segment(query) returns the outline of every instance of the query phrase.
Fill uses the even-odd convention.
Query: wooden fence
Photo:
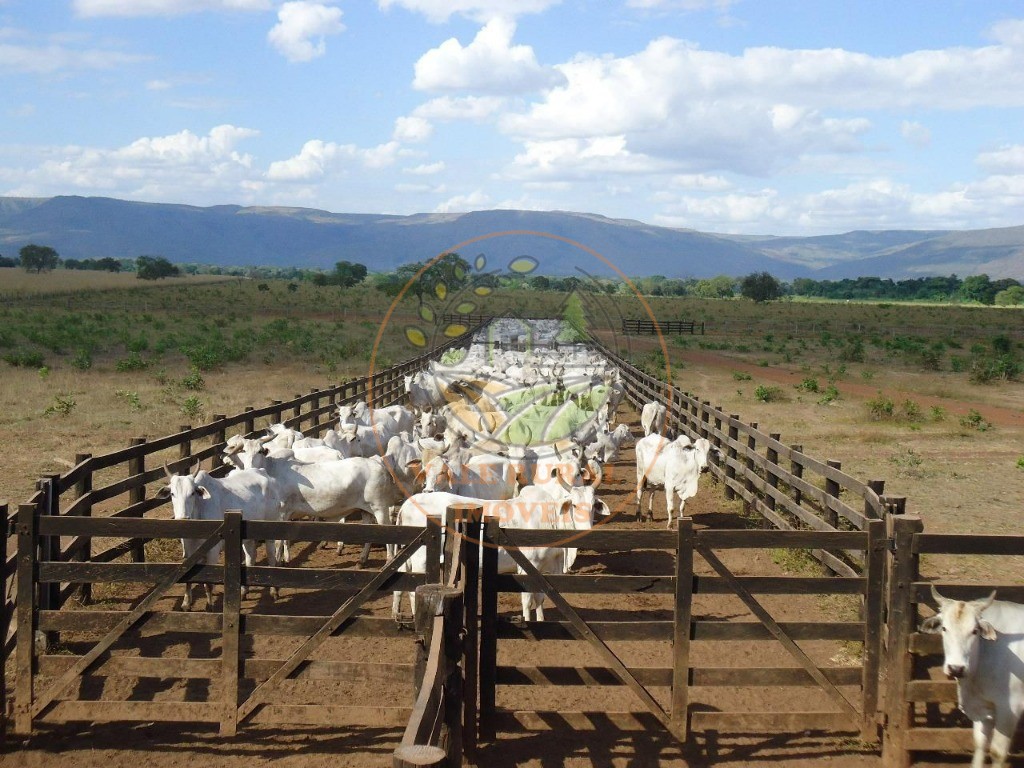
[[[676,321],[670,320],[658,321],[638,319],[623,319],[621,329],[623,334],[631,335],[652,334],[688,334],[695,335],[699,330],[700,335],[705,335],[705,326],[704,322],[697,323],[693,321]]]

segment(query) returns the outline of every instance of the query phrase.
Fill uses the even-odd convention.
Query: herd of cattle
[[[696,492],[698,480],[716,449],[705,439],[674,433],[664,404],[647,403],[641,411],[642,436],[634,436],[625,424],[613,426],[625,389],[618,370],[585,344],[557,342],[564,330],[559,321],[495,321],[477,335],[458,360],[436,361],[404,382],[409,404],[372,408],[361,402],[339,406],[337,425],[316,439],[277,423],[258,439],[237,435],[228,440],[223,455],[235,467],[221,479],[203,471],[185,475],[171,474],[160,493],[170,497],[175,519],[219,519],[230,509],[239,509],[248,520],[357,519],[382,525],[422,526],[442,520],[450,504],[476,504],[505,527],[562,529],[572,538],[613,514],[599,496],[604,464],[617,460],[621,446],[636,442],[636,517],[640,520],[644,491],[651,493],[646,517],[653,519],[653,487],[665,490],[668,527]],[[944,673],[957,681],[961,709],[974,721],[975,752],[972,766],[980,768],[988,751],[995,765],[1002,765],[1024,706],[1024,606],[989,599],[970,602],[950,600],[935,594],[940,611],[922,626],[922,631],[943,633]],[[525,547],[524,554],[543,573],[565,573],[574,566],[575,547]],[[522,594],[523,618],[543,620],[543,593]],[[290,560],[288,542],[265,542],[270,565]],[[422,548],[403,565],[408,572],[424,573],[426,554]],[[499,571],[511,573],[518,569],[509,555],[499,551]],[[257,541],[243,543],[246,566],[255,560]],[[185,557],[191,556],[201,541],[182,540]],[[191,586],[185,585],[184,610],[192,607]],[[400,616],[401,593],[394,593],[393,613]],[[205,560],[213,565],[221,553],[215,546]],[[370,554],[366,544],[359,561],[364,566]]]

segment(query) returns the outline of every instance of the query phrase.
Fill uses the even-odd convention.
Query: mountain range
[[[371,271],[388,271],[403,263],[427,260],[451,250],[469,259],[484,253],[491,269],[526,254],[540,261],[539,274],[565,275],[581,271],[597,275],[692,277],[739,276],[764,270],[780,278],[836,279],[874,276],[898,279],[948,274],[1024,278],[1024,226],[977,230],[910,230],[856,231],[833,235],[794,237],[716,234],[583,213],[556,211],[491,210],[462,213],[399,215],[353,214],[293,207],[196,206],[137,202],[95,197],[61,196],[49,198],[0,197],[0,255],[12,256],[29,243],[55,248],[62,258],[134,258],[141,255],[162,256],[173,262],[234,266],[290,266],[331,269],[341,259],[365,264]]]

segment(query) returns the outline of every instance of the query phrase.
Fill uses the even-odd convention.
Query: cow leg
[[[522,615],[524,623],[530,621],[530,614],[532,598],[531,594],[527,592],[521,593]]]
[[[272,540],[265,542],[267,553],[267,561],[269,567],[277,567],[277,541]],[[279,596],[279,591],[277,586],[271,586],[270,591],[271,599],[276,601]]]
[[[399,618],[401,606],[401,600],[402,592],[398,591],[394,591],[393,594],[392,609],[393,619],[397,622]]]
[[[256,558],[257,542],[254,540],[245,540],[242,542],[243,556],[243,563],[246,568],[252,567]],[[243,581],[241,588],[241,597],[245,598],[248,592],[247,586]]]
[[[360,567],[366,567],[370,554],[371,545],[368,542],[363,545],[363,549],[360,557],[359,562]]]
[[[192,584],[187,582],[184,585],[184,591],[181,608],[185,611],[191,611],[193,602],[192,597]]]
[[[991,733],[989,743],[989,752],[991,756],[993,768],[1002,768],[1005,764],[1019,717],[1020,712],[998,712],[994,725],[994,729]]]
[[[971,764],[972,768],[983,768],[985,761],[985,757],[992,734],[993,722],[986,718],[973,722],[973,730],[974,752]]]
[[[666,528],[671,530],[675,499],[672,487],[666,483],[666,487],[665,491],[666,497],[666,507],[667,517]]]
[[[535,607],[537,621],[544,621],[544,614],[543,595],[540,599],[536,604],[536,609]]]

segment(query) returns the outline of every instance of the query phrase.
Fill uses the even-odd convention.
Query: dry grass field
[[[929,531],[1018,531],[1024,496],[1024,383],[996,377],[975,384],[970,371],[991,354],[993,339],[1018,360],[1023,357],[1024,311],[989,308],[783,302],[760,306],[741,301],[650,298],[656,316],[705,321],[706,335],[667,338],[676,385],[802,447],[810,456],[841,461],[845,471],[863,479],[885,479],[887,493],[909,497],[908,511],[922,516]],[[249,280],[183,287],[169,283],[99,294],[91,290],[35,296],[6,304],[8,351],[21,343],[10,329],[36,322],[35,338],[47,341],[36,315],[74,328],[100,314],[106,318],[88,369],[74,367],[74,347],[45,353],[45,369],[0,363],[0,435],[12,450],[0,475],[0,498],[15,504],[29,496],[39,475],[66,470],[78,452],[103,453],[126,446],[134,436],[157,437],[220,414],[233,414],[367,373],[375,336],[390,300],[372,289],[290,289],[280,280],[262,292]],[[535,291],[495,294],[488,311],[510,308],[530,314],[557,312],[565,296]],[[376,363],[396,361],[417,352],[401,335],[416,306],[408,300],[392,318]],[[619,347],[651,371],[666,370],[659,346],[653,338],[618,338]],[[216,350],[229,350],[197,373],[193,348],[205,337]],[[974,558],[958,558],[956,562],[934,564],[957,575],[994,566]],[[634,297],[614,297],[621,316],[637,316],[644,310]],[[140,346],[145,368],[119,371],[134,345]],[[248,344],[234,360],[230,352],[241,338]],[[88,281],[93,273],[66,273]],[[188,342],[193,358],[180,353]]]

